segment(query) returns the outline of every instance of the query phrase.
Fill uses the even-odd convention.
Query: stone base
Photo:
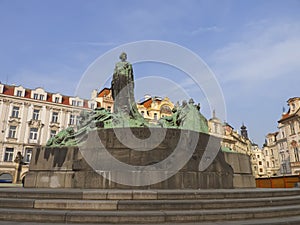
[[[217,156],[204,171],[199,171],[199,166],[203,155],[207,157],[207,151],[211,151],[218,147],[219,139],[215,137],[202,133],[191,131],[175,129],[165,129],[159,128],[151,129],[151,137],[157,137],[158,140],[165,133],[163,140],[156,146],[148,151],[141,151],[149,148],[154,143],[146,141],[150,134],[149,128],[119,128],[117,133],[121,133],[125,139],[132,135],[139,139],[137,146],[133,149],[123,144],[119,141],[120,137],[115,134],[114,129],[99,129],[95,131],[91,131],[85,145],[78,147],[40,148],[34,150],[28,174],[25,180],[25,187],[48,188],[87,188],[110,189],[204,189],[234,188],[234,171],[229,164],[225,161],[223,152],[218,151]],[[172,176],[165,180],[153,184],[138,186],[125,185],[118,182],[114,182],[106,178],[118,177],[122,180],[123,171],[118,168],[107,170],[99,170],[98,173],[92,168],[100,162],[109,165],[114,161],[103,153],[103,149],[107,150],[112,157],[126,164],[133,165],[139,167],[153,165],[152,171],[146,176],[137,178],[137,171],[125,171],[131,175],[123,179],[132,179],[132,181],[137,181],[135,179],[153,180],[155,172],[161,173],[164,168],[159,167],[157,163],[162,161],[171,156],[173,152],[177,150],[182,153],[186,151],[193,150],[191,156],[183,166]],[[92,153],[92,158],[87,159],[82,156]],[[165,169],[166,173],[173,172]],[[194,140],[198,141],[193,145]]]
[[[234,153],[224,152],[226,162],[232,166],[234,172],[233,183],[234,188],[255,188],[256,184],[255,179],[252,173],[251,163],[250,162],[250,158],[248,155],[239,153]]]

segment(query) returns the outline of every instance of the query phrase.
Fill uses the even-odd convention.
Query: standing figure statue
[[[135,101],[134,94],[134,83],[133,70],[132,65],[127,61],[127,55],[124,51],[120,56],[120,62],[116,63],[114,71],[113,78],[111,84],[112,95],[114,102],[114,113],[123,113],[128,115],[133,118],[139,114],[137,108]]]

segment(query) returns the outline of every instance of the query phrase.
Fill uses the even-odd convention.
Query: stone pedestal
[[[232,166],[234,172],[233,183],[234,188],[255,188],[256,184],[255,179],[252,173],[251,163],[250,160],[250,156],[249,156],[245,154],[224,152],[226,162]]]
[[[203,155],[207,157],[204,150],[211,151],[219,147],[219,139],[210,135],[187,130],[155,128],[150,130],[146,128],[118,128],[122,135],[121,139],[127,139],[129,134],[133,135],[140,140],[137,144],[134,149],[121,143],[120,138],[115,132],[116,129],[100,129],[90,132],[89,136],[83,145],[77,147],[41,148],[34,150],[28,174],[25,180],[25,187],[29,187],[74,188],[120,189],[204,189],[233,188],[233,170],[229,164],[225,161],[223,152],[219,151],[208,167],[203,171],[199,171],[199,165]],[[115,177],[122,179],[123,171],[118,168],[114,168],[107,170],[99,170],[95,172],[95,166],[100,162],[104,164],[110,165],[115,159],[125,164],[132,165],[138,167],[153,165],[152,170],[143,177],[137,176],[137,171],[126,171],[129,176],[123,179],[143,179],[155,180],[155,173],[160,174],[165,169],[157,164],[171,157],[174,150],[183,153],[192,150],[192,153],[188,159],[178,171],[174,171],[174,175],[165,180],[147,185],[139,186],[126,185],[113,181],[108,178]],[[161,142],[156,146],[150,150],[146,151],[153,143],[146,140],[150,135],[155,138],[160,139],[163,134],[165,135]],[[111,158],[104,154],[104,149],[114,158]],[[172,163],[179,163],[175,159]],[[89,159],[85,157],[88,153]],[[166,169],[166,173],[171,172]]]

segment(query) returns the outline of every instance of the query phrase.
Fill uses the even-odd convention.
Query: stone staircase
[[[65,224],[172,224],[227,224],[273,224],[300,224],[300,189],[232,189],[210,190],[105,190],[83,189],[48,189],[0,188],[0,224],[44,224],[48,223]]]

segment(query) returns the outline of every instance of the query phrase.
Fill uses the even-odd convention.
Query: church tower
[[[241,136],[243,136],[243,137],[248,139],[248,134],[247,127],[243,124],[241,127]]]

